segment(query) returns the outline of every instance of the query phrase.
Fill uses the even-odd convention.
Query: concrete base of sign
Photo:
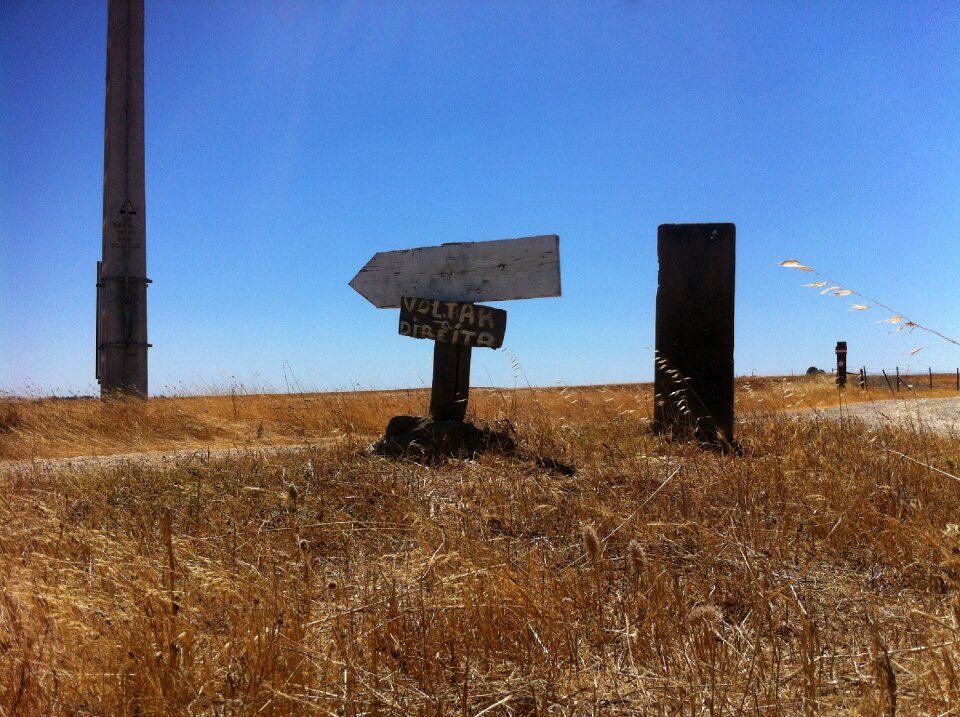
[[[472,458],[489,450],[512,455],[516,450],[516,444],[509,430],[494,430],[483,428],[458,420],[442,420],[438,421],[416,416],[395,416],[389,422],[384,435],[373,447],[373,451],[380,455],[396,457],[406,456],[430,460],[435,460],[449,457]]]

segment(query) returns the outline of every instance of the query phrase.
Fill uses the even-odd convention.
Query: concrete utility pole
[[[147,284],[151,282],[146,276],[144,100],[144,0],[108,0],[108,36],[105,115],[102,259],[97,266],[96,376],[101,385],[101,398],[123,391],[146,398],[148,391],[147,352]]]

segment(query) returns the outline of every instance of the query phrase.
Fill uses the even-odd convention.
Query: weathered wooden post
[[[559,239],[556,234],[496,241],[446,244],[439,246],[377,253],[350,282],[350,286],[378,308],[400,308],[399,334],[406,336],[435,341],[430,413],[434,421],[464,421],[468,402],[471,355],[473,347],[499,348],[502,344],[506,328],[506,311],[474,303],[478,301],[495,301],[560,296]]]
[[[436,340],[434,350],[433,376],[431,391],[430,413],[432,420],[464,420],[469,398],[470,369],[472,354],[471,346],[448,344]]]
[[[100,383],[102,397],[124,392],[146,397],[148,392],[147,292],[146,259],[144,107],[144,0],[109,0],[105,115],[102,259],[97,265],[96,377]]]
[[[659,433],[694,437],[704,443],[726,448],[734,446],[734,373],[735,225],[731,223],[665,224],[658,227],[659,282],[656,303],[656,341],[654,429]]]
[[[845,388],[847,381],[847,345],[845,341],[838,341],[836,347],[836,359],[837,373],[836,377],[837,385],[841,388]]]

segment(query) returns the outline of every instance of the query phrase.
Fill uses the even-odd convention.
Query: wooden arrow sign
[[[457,243],[375,254],[350,282],[350,286],[378,308],[399,308],[403,296],[462,302],[497,301],[561,296],[558,235],[539,236],[482,242]]]

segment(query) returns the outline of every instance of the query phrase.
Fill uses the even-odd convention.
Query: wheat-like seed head
[[[582,527],[581,531],[584,548],[591,560],[598,561],[601,554],[601,544],[595,528],[591,525],[587,524]]]
[[[718,609],[715,605],[709,603],[706,603],[695,606],[689,613],[687,619],[688,624],[693,625],[698,625],[713,626],[720,622],[720,613]]]
[[[631,566],[636,576],[639,577],[643,574],[646,566],[646,557],[645,552],[641,544],[636,539],[632,539],[628,546],[628,552]]]

